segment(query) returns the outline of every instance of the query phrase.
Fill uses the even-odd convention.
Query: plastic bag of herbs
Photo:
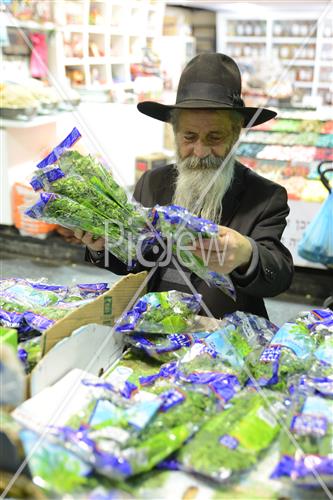
[[[151,292],[145,295],[137,301],[133,308],[120,317],[115,326],[115,331],[121,333],[131,333],[137,332],[157,334],[184,333],[190,331],[196,314],[199,310],[201,306],[201,294],[195,294],[193,295],[172,290],[167,292]]]
[[[279,441],[280,459],[271,476],[274,479],[285,479],[298,486],[320,488],[324,485],[329,488],[333,487],[333,457],[332,453],[333,431],[333,400],[318,395],[315,389],[302,381],[299,385],[294,384],[287,424],[289,432],[281,432]]]
[[[305,373],[290,378],[289,391],[293,391],[298,385],[299,390],[311,389],[315,395],[328,398],[333,398],[333,336],[327,336],[320,345],[313,353],[309,370]]]
[[[40,200],[26,211],[26,215],[36,219],[48,222],[55,221],[59,224],[72,230],[77,229],[89,232],[95,237],[106,237],[106,249],[131,268],[135,263],[138,247],[143,253],[151,242],[150,230],[146,223],[147,219],[147,211],[142,207],[128,201],[126,193],[114,180],[110,172],[98,161],[89,155],[85,156],[70,149],[81,136],[75,127],[72,132],[45,158],[37,166],[37,171],[32,179],[31,184],[36,191],[44,190],[40,195]]]
[[[288,383],[288,377],[297,374],[306,372],[311,369],[313,362],[313,352],[322,344],[326,337],[331,335],[332,329],[332,311],[316,309],[299,313],[295,319],[284,324],[277,332],[272,339],[270,343],[263,351],[258,362],[257,358],[248,357],[248,363],[253,379],[261,386],[269,386],[273,389],[282,390],[286,390]],[[250,379],[249,384],[254,383]]]
[[[52,326],[57,320],[61,319],[71,312],[75,308],[80,307],[90,302],[109,289],[107,283],[78,284],[71,286],[50,284],[44,279],[37,282],[19,278],[11,278],[9,279],[0,280],[0,324],[9,327],[17,328],[20,341],[27,340],[29,332],[36,331],[42,333]]]
[[[154,428],[154,432],[147,431],[156,418],[159,411],[168,412],[170,408],[180,403],[164,391],[157,395],[150,392],[139,390],[123,396],[111,383],[101,379],[101,382],[88,382],[92,389],[92,396],[88,412],[86,408],[85,415],[89,414],[89,419],[80,422],[80,417],[75,417],[75,422],[71,421],[64,427],[51,429],[53,437],[66,448],[94,467],[100,474],[113,479],[121,480],[134,475],[151,470],[154,466],[179,449],[182,445],[198,428],[187,419],[182,422],[173,419],[174,425],[166,426],[160,425]]]
[[[245,334],[241,326],[237,326],[231,323],[226,322],[225,326],[196,341],[179,361],[178,366],[179,377],[184,381],[200,383],[216,383],[216,388],[218,388],[221,382],[226,376],[230,377],[231,375],[237,378],[239,384],[243,385],[248,379],[251,374],[248,368],[248,360],[251,355],[251,360],[259,359],[261,353],[263,348],[256,336],[249,336]]]
[[[211,221],[197,217],[184,208],[176,205],[162,206],[156,205],[153,210],[158,214],[157,227],[160,228],[162,236],[172,241],[173,252],[181,264],[189,269],[209,285],[220,289],[233,300],[236,300],[236,290],[231,280],[228,275],[223,275],[209,270],[207,266],[201,258],[194,255],[190,248],[196,239],[212,239],[212,248],[215,249],[214,242],[218,234],[218,226]]]
[[[264,390],[260,393],[253,391],[243,391],[234,398],[230,407],[208,420],[191,440],[183,446],[176,457],[178,467],[186,471],[203,475],[218,481],[223,482],[254,467],[261,458],[265,451],[269,448],[279,435],[280,429],[279,421],[284,415],[283,397],[277,393]]]
[[[116,397],[121,397],[122,401],[130,405],[143,398],[145,403],[150,400],[154,402],[155,412],[151,413],[149,420],[145,421],[145,426],[137,426],[138,433],[133,428],[129,438],[132,444],[148,438],[162,431],[190,421],[198,425],[209,416],[222,408],[220,402],[208,388],[201,386],[178,383],[177,376],[176,363],[169,363],[161,366],[153,360],[143,354],[139,351],[130,349],[123,356],[104,376],[94,388],[94,400],[99,399],[103,395],[104,399],[111,398],[114,403]],[[81,423],[88,423],[91,411],[91,405],[88,405],[88,411]]]
[[[179,333],[164,335],[134,333],[126,336],[126,342],[143,351],[150,356],[162,362],[167,362],[176,359],[180,360],[195,342],[205,338],[215,331],[232,324],[234,328],[238,328],[241,331],[244,338],[249,340],[250,344],[255,347],[264,346],[271,340],[278,327],[266,319],[258,316],[239,311],[224,316],[223,320],[216,320],[211,324],[207,324],[207,330],[201,330],[205,323],[205,319],[200,316],[200,325],[196,317],[192,329],[197,329],[198,324],[198,331],[189,333]]]

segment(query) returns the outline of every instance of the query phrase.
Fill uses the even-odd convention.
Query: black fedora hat
[[[139,111],[153,118],[166,122],[170,120],[170,111],[176,108],[181,109],[188,109],[235,110],[244,116],[244,127],[251,127],[265,122],[275,117],[276,113],[270,110],[264,108],[246,107],[241,97],[241,77],[239,69],[237,65],[233,59],[226,55],[218,53],[204,53],[196,56],[187,64],[182,73],[179,81],[176,102],[174,105],[166,105],[152,101],[144,101],[136,105]]]

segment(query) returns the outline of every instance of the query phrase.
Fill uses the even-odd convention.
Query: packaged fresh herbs
[[[146,223],[148,211],[138,205],[128,201],[126,193],[114,180],[110,172],[98,161],[90,156],[84,156],[76,151],[68,150],[81,136],[75,127],[67,138],[59,145],[39,164],[31,183],[32,187],[36,190],[45,190],[40,195],[40,201],[25,212],[32,218],[49,222],[54,221],[59,224],[70,229],[79,229],[89,232],[95,237],[106,237],[106,248],[119,259],[131,267],[135,264],[138,246],[144,252],[151,239],[148,227]]]
[[[248,363],[253,377],[259,385],[268,386],[280,390],[286,389],[288,377],[295,374],[305,372],[310,369],[313,363],[313,356],[314,352],[322,343],[327,335],[331,335],[332,325],[332,312],[325,310],[313,310],[298,314],[294,321],[286,322],[276,333],[270,343],[263,351],[259,360],[248,358]]]
[[[257,463],[261,455],[273,442],[277,438],[280,428],[276,417],[283,414],[284,410],[281,400],[281,396],[267,391],[262,391],[262,395],[256,392],[241,393],[233,399],[231,407],[211,418],[188,443],[184,445],[178,454],[177,458],[185,470],[199,473],[220,481],[224,481],[234,474],[248,470]]]
[[[197,257],[187,246],[193,245],[194,240],[201,238],[212,238],[212,244],[214,239],[218,234],[218,226],[211,221],[197,217],[186,210],[185,208],[175,205],[162,206],[156,205],[154,208],[158,215],[158,223],[161,230],[161,234],[165,237],[171,238],[173,242],[173,251],[182,265],[188,268],[208,284],[211,286],[217,287],[234,300],[236,300],[236,293],[235,288],[229,276],[219,274],[210,270],[201,258]],[[214,250],[214,245],[211,246]]]
[[[137,333],[126,336],[126,342],[135,347],[142,350],[150,356],[164,363],[177,359],[181,359],[186,353],[189,347],[197,340],[209,335],[206,331],[201,333],[178,333],[162,335],[154,334],[151,335],[147,334],[145,335]]]
[[[286,478],[300,486],[321,487],[322,482],[329,488],[333,486],[333,458],[332,453],[333,431],[333,400],[315,395],[311,389],[302,387],[296,387],[292,399],[289,420],[289,432],[282,432],[279,440],[280,452],[280,460],[272,474],[271,478]]]
[[[241,326],[235,326],[229,322],[225,326],[196,341],[182,358],[179,362],[178,370],[181,378],[186,380],[190,377],[192,380],[195,373],[198,380],[200,373],[202,378],[208,373],[224,375],[237,375],[239,382],[245,382],[249,375],[247,368],[247,359],[251,353],[254,357],[258,357],[258,350],[261,351],[260,344],[258,348],[255,336],[249,340],[243,332]]]
[[[16,328],[22,341],[25,334],[33,330],[42,333],[53,325],[55,321],[60,320],[68,314],[75,308],[90,302],[109,289],[107,283],[85,284],[80,284],[69,286],[49,284],[42,280],[38,282],[17,278],[12,278],[5,280],[0,280],[0,325]]]
[[[190,331],[195,315],[200,310],[201,296],[198,294],[192,295],[175,291],[169,291],[167,292],[152,292],[147,294],[137,301],[133,309],[125,313],[117,322],[115,329],[117,332],[126,333],[138,332],[163,334],[176,333],[183,333]]]

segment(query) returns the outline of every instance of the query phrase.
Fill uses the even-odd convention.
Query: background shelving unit
[[[78,1],[67,0],[55,4],[55,19],[57,28],[54,53],[55,57],[50,63],[52,70],[62,78],[69,78],[74,88],[87,90],[110,89],[117,85],[130,85],[132,81],[131,72],[131,65],[141,63],[143,58],[145,49],[152,46],[154,39],[162,34],[164,10],[165,6],[163,0],[156,1],[152,0],[84,0]],[[68,47],[76,53],[71,55]],[[62,57],[64,44],[65,42],[65,53]],[[74,39],[78,43],[70,43]]]
[[[295,88],[304,95],[309,95],[314,99],[320,94],[324,105],[332,103],[333,85],[333,18],[329,16],[319,22],[311,13],[292,13],[284,14],[277,12],[268,14],[260,13],[260,17],[255,15],[243,17],[239,14],[229,14],[217,12],[217,50],[233,57],[240,63],[252,65],[255,60],[279,62],[287,78],[291,78]]]

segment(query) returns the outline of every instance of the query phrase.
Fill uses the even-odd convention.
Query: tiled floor
[[[112,273],[88,264],[71,264],[48,262],[37,258],[12,256],[1,259],[0,270],[0,278],[16,277],[29,278],[33,280],[37,280],[45,278],[50,282],[61,284],[87,283],[92,282],[105,281],[111,283],[117,281],[118,277]],[[302,299],[290,299],[281,298],[266,299],[265,302],[271,321],[279,325],[290,319],[299,311],[309,309],[313,306],[317,306],[322,304],[306,304]]]

